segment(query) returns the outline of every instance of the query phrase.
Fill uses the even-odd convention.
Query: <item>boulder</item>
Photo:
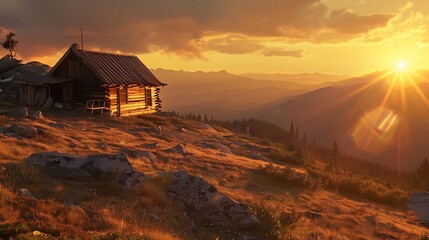
[[[67,124],[63,123],[49,123],[48,125],[52,127],[53,127],[61,129],[65,129],[69,126]]]
[[[204,148],[214,149],[219,151],[224,154],[232,154],[232,152],[230,148],[225,145],[218,142],[200,142],[199,145]]]
[[[42,119],[43,117],[43,115],[41,111],[36,111],[35,113],[30,116],[30,118],[38,120],[38,119]]]
[[[154,149],[158,148],[158,143],[146,143],[148,144],[144,144],[143,147],[143,148]]]
[[[17,195],[22,197],[35,199],[34,195],[31,192],[31,191],[25,188],[22,188],[18,190]]]
[[[157,157],[152,152],[143,150],[136,150],[124,149],[123,151],[128,157],[135,158],[143,158],[147,159],[151,161],[153,161],[157,160]]]
[[[134,170],[132,166],[129,162],[125,154],[115,154],[111,155],[107,154],[104,154],[100,155],[93,155],[85,157],[91,164],[94,168],[102,172],[124,172],[128,173],[133,171]]]
[[[259,160],[270,161],[270,159],[269,158],[262,155],[261,153],[260,153],[255,152],[251,153],[250,157],[253,159]]]
[[[211,142],[213,143],[209,143],[211,144],[216,148],[223,153],[230,154],[232,154],[232,152],[229,147],[226,146],[218,142]]]
[[[153,222],[158,222],[160,221],[160,217],[155,213],[151,212],[149,216],[149,219]]]
[[[177,154],[186,155],[187,152],[186,147],[186,146],[182,144],[177,144],[177,145],[169,149],[165,150],[165,151],[169,153],[173,153]]]
[[[211,224],[231,227],[244,228],[252,227],[257,225],[258,221],[250,209],[243,204],[237,202],[223,193],[217,190],[214,186],[210,184],[202,178],[190,175],[185,172],[175,172],[170,174],[171,180],[170,189],[187,207],[198,212],[203,217],[204,221]]]
[[[0,167],[0,175],[7,175],[8,173],[7,169],[5,167],[1,166]]]
[[[320,214],[312,211],[308,211],[304,213],[305,216],[310,219],[322,219],[323,217],[324,216]]]
[[[8,128],[3,131],[8,132],[14,133],[20,136],[29,138],[35,136],[38,132],[39,131],[35,128],[27,125],[19,124],[13,124]]]
[[[157,161],[158,159],[156,155],[151,152],[147,151],[134,151],[131,153],[134,157],[138,158],[142,158],[152,161]]]
[[[25,118],[28,116],[28,109],[25,107],[21,107],[17,109],[16,110],[13,114],[13,117],[24,119]]]
[[[117,176],[116,181],[120,184],[126,187],[131,187],[142,184],[147,178],[147,176],[143,173],[137,171],[134,171],[130,172],[123,172]]]
[[[124,154],[107,154],[84,156],[80,156],[55,152],[45,152],[43,153],[36,153],[27,158],[27,162],[31,164],[41,166],[45,172],[54,177],[77,180],[82,180],[90,178],[96,178],[105,173],[112,173],[116,174],[116,181],[120,184],[126,187],[130,187],[142,183],[146,178],[145,174],[135,171]]]
[[[421,222],[429,223],[429,192],[419,192],[411,194],[409,201],[409,206],[411,210],[413,210],[418,220],[423,221]]]

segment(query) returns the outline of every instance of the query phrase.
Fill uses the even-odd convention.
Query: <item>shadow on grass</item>
[[[107,239],[108,233],[115,233],[111,236],[122,236],[114,239],[153,239],[148,236],[159,234],[168,236],[168,232],[174,232],[181,228],[182,212],[169,202],[166,191],[155,182],[149,181],[137,188],[131,189],[124,188],[117,184],[113,174],[105,174],[96,179],[87,179],[83,181],[75,180],[65,180],[52,177],[42,171],[39,167],[30,165],[24,162],[6,164],[8,175],[0,175],[0,239],[31,239],[33,231],[39,231],[50,236],[42,239],[83,239],[90,239],[88,234],[94,232],[92,239]],[[14,194],[23,188],[29,189],[35,198]],[[180,219],[175,223],[170,222],[169,217]],[[153,213],[158,216],[156,221],[151,220]],[[173,237],[158,239],[174,239]]]

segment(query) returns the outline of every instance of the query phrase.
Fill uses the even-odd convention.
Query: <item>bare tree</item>
[[[6,35],[6,39],[2,44],[3,48],[4,48],[9,51],[10,54],[8,55],[12,58],[14,58],[16,55],[16,51],[17,45],[19,42],[19,41],[14,39],[14,38],[16,34],[12,32],[8,32],[10,33]]]

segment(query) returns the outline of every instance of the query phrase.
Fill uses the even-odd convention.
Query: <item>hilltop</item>
[[[42,120],[16,119],[6,116],[0,118],[0,163],[1,167],[0,214],[0,233],[3,238],[44,234],[53,238],[86,238],[90,236],[96,239],[142,238],[147,239],[267,239],[376,239],[417,239],[429,233],[427,229],[419,225],[418,221],[406,206],[408,191],[403,187],[385,183],[378,179],[341,170],[332,175],[326,170],[330,165],[320,156],[310,155],[302,157],[302,150],[273,141],[232,131],[222,127],[167,114],[125,118],[110,118],[88,115],[77,112],[49,111]],[[260,222],[250,228],[215,226],[196,213],[197,206],[187,206],[188,214],[172,195],[168,173],[185,172],[196,179],[202,179],[219,192],[245,205]],[[66,159],[71,159],[75,156],[94,156],[102,154],[123,154],[135,170],[147,176],[143,182],[130,188],[125,188],[115,182],[110,173],[101,175],[96,178],[70,179],[56,171],[49,174],[26,160],[31,154],[56,151],[70,155]],[[34,198],[16,194],[18,189],[29,189]],[[20,130],[11,130],[10,124],[15,124]],[[252,124],[251,135],[257,128],[258,124]],[[333,176],[341,182],[333,182]]]

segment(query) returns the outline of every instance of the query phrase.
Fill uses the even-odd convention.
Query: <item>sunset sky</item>
[[[149,68],[181,69],[191,71],[213,71],[226,70],[233,73],[245,73],[249,72],[274,73],[318,72],[351,75],[358,75],[374,71],[393,68],[399,60],[404,60],[411,69],[429,69],[429,4],[428,0],[240,0],[155,0],[93,0],[89,1],[77,0],[56,1],[52,0],[0,0],[0,33],[3,37],[9,30],[17,33],[16,37],[19,42],[19,56],[26,61],[36,60],[53,65],[73,42],[80,42],[80,27],[84,29],[84,49],[136,54]],[[8,54],[2,50],[2,55]]]

